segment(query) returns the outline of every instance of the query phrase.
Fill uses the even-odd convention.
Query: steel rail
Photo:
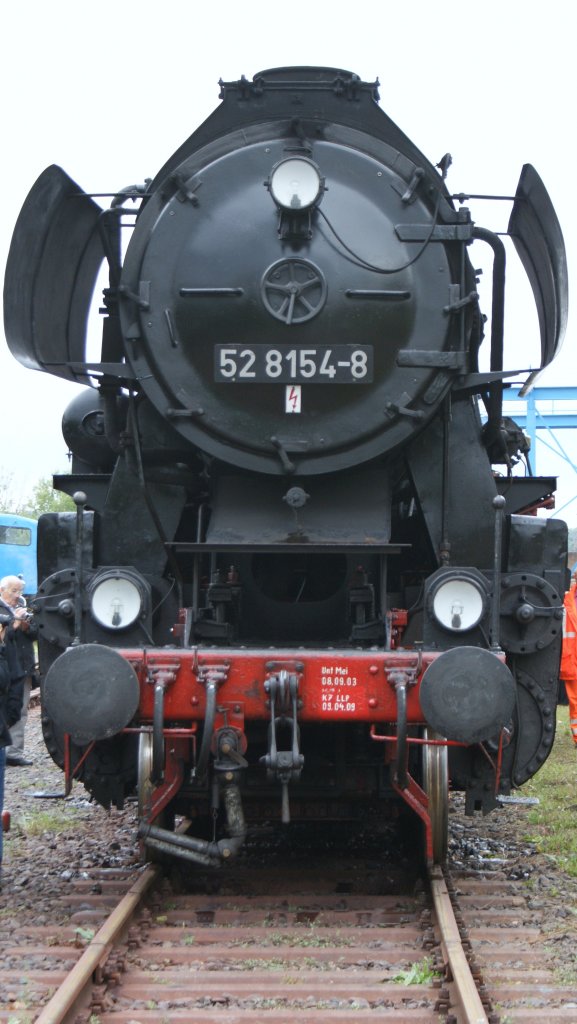
[[[93,974],[105,961],[125,929],[145,895],[161,874],[161,869],[156,865],[148,865],[92,939],[73,968],[37,1017],[36,1024],[60,1024],[67,1020],[71,1011],[77,1012],[77,1007],[88,985],[92,984]]]
[[[159,879],[162,874],[161,866],[154,864],[148,864],[90,942],[71,971],[42,1010],[34,1024],[61,1024],[73,1018],[88,986],[92,985],[94,972],[105,963],[113,948],[118,943],[147,892]],[[175,831],[179,833],[186,832],[191,822],[185,817]]]
[[[489,1019],[480,997],[464,951],[450,895],[440,865],[434,864],[428,871],[429,882],[440,935],[440,942],[444,961],[448,967],[462,1015],[459,1019],[465,1024],[489,1024]]]

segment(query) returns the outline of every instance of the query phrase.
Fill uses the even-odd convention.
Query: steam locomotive
[[[553,746],[567,556],[566,524],[534,514],[551,501],[556,481],[531,475],[527,438],[502,411],[506,382],[530,372],[504,362],[505,247],[501,237],[473,223],[466,196],[448,192],[449,153],[434,167],[378,106],[378,86],[340,69],[291,66],[220,84],[220,105],[151,179],[119,191],[104,210],[56,165],[44,170],[25,202],[14,232],[5,281],[5,328],[10,350],[24,365],[86,386],[63,414],[63,433],[72,457],[71,474],[55,476],[54,487],[73,496],[76,512],[42,515],[39,524],[39,589],[36,597],[45,741],[54,760],[106,808],[136,795],[143,857],[169,856],[217,867],[240,850],[252,821],[388,818],[407,808],[422,821],[423,853],[432,862],[446,856],[449,789],[464,791],[467,813],[485,812],[539,770]],[[540,325],[542,367],[554,359],[567,323],[567,275],[562,234],[548,194],[535,169],[526,164],[512,202],[508,232],[533,289]],[[471,253],[486,245],[492,258],[492,309],[486,359],[480,359],[485,327]],[[89,324],[102,313],[102,346],[93,359]],[[104,283],[98,314],[92,298]]]

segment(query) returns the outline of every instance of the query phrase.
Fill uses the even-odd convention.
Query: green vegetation
[[[522,787],[522,795],[537,797],[540,801],[529,813],[527,819],[532,828],[526,839],[534,844],[538,852],[549,857],[556,867],[573,877],[577,877],[577,830],[574,825],[577,808],[577,755],[569,729],[568,707],[560,706],[557,710],[557,733],[552,753],[538,774]]]
[[[17,816],[13,814],[13,822],[11,830],[7,837],[9,848],[10,858],[13,863],[21,856],[26,856],[26,841],[28,837],[35,837],[47,834],[60,834],[73,826],[86,813],[76,807],[63,801],[58,801],[54,807],[48,810],[40,804],[36,805],[32,801],[30,806],[19,810]]]
[[[76,506],[70,496],[53,489],[51,477],[40,478],[33,487],[29,496],[23,500],[15,497],[13,480],[10,475],[6,476],[0,467],[0,510],[37,519],[42,514],[48,512],[74,511]]]
[[[440,976],[438,972],[434,970],[431,959],[426,957],[422,960],[414,963],[407,969],[399,972],[392,980],[397,983],[405,985],[428,985],[434,982]]]

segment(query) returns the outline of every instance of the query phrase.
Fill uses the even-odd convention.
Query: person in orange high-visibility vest
[[[563,629],[563,639],[560,672],[560,677],[564,682],[568,700],[570,727],[574,744],[577,748],[577,571],[573,571],[570,589],[565,595],[564,600]]]

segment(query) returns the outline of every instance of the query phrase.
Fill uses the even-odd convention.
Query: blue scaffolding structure
[[[577,498],[577,464],[567,451],[557,436],[556,432],[563,429],[577,430],[577,387],[536,387],[524,396],[521,388],[512,387],[506,390],[503,397],[503,411],[505,415],[510,415],[529,437],[531,442],[530,464],[533,475],[538,475],[537,460],[537,440],[568,465],[575,475],[575,497],[565,503],[564,508]],[[556,510],[556,514],[562,512],[561,508]]]

